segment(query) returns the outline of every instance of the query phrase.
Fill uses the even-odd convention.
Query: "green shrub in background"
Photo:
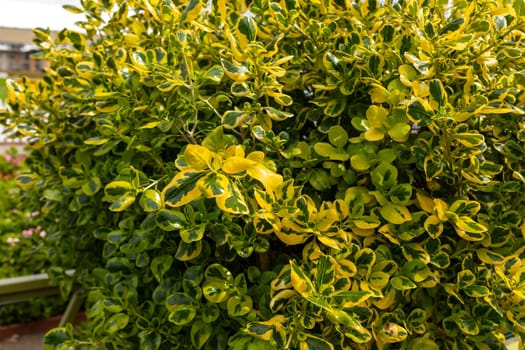
[[[15,177],[24,170],[24,155],[19,153],[14,147],[6,151],[4,155],[0,155],[0,278],[16,277],[43,272],[50,265],[44,247],[44,242],[46,235],[46,231],[39,227],[38,220],[39,213],[30,211],[21,201],[22,192],[15,182]],[[42,297],[21,303],[0,305],[0,325],[19,323],[40,319],[44,319],[63,312],[66,302],[64,298],[56,298]]]
[[[65,6],[71,12],[82,14],[81,31],[63,30],[53,40],[48,30],[35,29],[36,41],[51,64],[43,80],[9,82],[10,112],[3,113],[4,124],[31,139],[30,171],[17,179],[31,194],[27,205],[42,212],[42,225],[48,233],[46,250],[54,265],[50,272],[66,287],[73,282],[60,274],[66,268],[76,268],[75,280],[84,286],[89,326],[76,336],[69,327],[51,331],[45,340],[47,348],[154,349],[501,349],[508,331],[521,338],[525,334],[524,193],[525,187],[524,53],[525,5],[522,0],[441,1],[369,1],[317,0],[191,1],[81,0],[82,7]]]

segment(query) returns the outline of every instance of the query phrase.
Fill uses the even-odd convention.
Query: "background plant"
[[[46,346],[160,349],[501,349],[506,330],[523,337],[524,174],[523,1],[486,0],[470,1],[386,1],[381,5],[375,1],[194,1],[187,2],[83,0],[81,8],[66,6],[69,11],[85,15],[79,24],[83,31],[62,30],[54,40],[46,29],[35,29],[35,40],[52,64],[42,80],[9,82],[9,111],[3,114],[4,125],[31,139],[30,171],[17,181],[31,193],[26,206],[42,211],[42,226],[47,231],[46,248],[57,280],[65,268],[76,268],[76,278],[85,288],[90,326],[76,337],[68,327],[48,333]],[[62,275],[64,290],[73,282]]]
[[[20,200],[23,195],[15,182],[15,177],[25,170],[24,163],[25,156],[13,148],[8,150],[5,155],[0,156],[0,278],[15,277],[44,272],[45,268],[49,267],[47,256],[43,250],[46,233],[38,224],[38,212],[32,212],[25,208]],[[46,318],[60,313],[64,310],[65,300],[61,298],[55,298],[44,297],[21,303],[0,305],[0,325],[5,325]]]

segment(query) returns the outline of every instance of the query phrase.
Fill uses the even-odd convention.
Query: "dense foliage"
[[[525,3],[521,0],[454,1],[451,7],[446,0],[352,1],[335,0],[227,1],[81,0],[82,7],[65,6],[70,11],[81,14],[80,30],[63,30],[53,39],[48,30],[36,29],[36,41],[51,64],[42,80],[9,82],[10,112],[3,113],[3,124],[31,139],[30,171],[17,179],[32,195],[27,205],[41,212],[48,257],[54,261],[53,274],[59,279],[61,269],[76,268],[76,280],[84,286],[89,327],[77,336],[68,328],[54,330],[46,337],[47,348],[154,349],[501,349],[507,331],[521,338],[525,333],[525,222],[525,92]],[[63,275],[62,283],[65,288],[73,282]]]
[[[46,233],[38,224],[38,212],[32,212],[25,208],[21,200],[22,193],[15,182],[15,178],[24,168],[24,155],[20,154],[15,147],[7,150],[6,155],[0,155],[0,278],[15,277],[43,272],[50,265],[43,247]],[[21,303],[0,305],[0,325],[25,322],[38,319],[42,319],[63,312],[65,305],[65,300],[56,297],[50,298],[42,297]]]

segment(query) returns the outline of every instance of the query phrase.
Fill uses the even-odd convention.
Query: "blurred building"
[[[17,76],[21,75],[34,76],[38,76],[42,74],[44,68],[48,62],[38,59],[36,59],[32,56],[38,51],[38,47],[33,42],[33,33],[31,29],[27,29],[0,27],[0,76]]]

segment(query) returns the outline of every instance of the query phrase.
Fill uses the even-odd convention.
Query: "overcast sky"
[[[63,4],[79,5],[80,0],[0,0],[0,26],[5,27],[25,28],[48,27],[54,30],[59,30],[68,27],[73,27],[75,22],[83,19],[82,15],[71,14],[62,8]]]

